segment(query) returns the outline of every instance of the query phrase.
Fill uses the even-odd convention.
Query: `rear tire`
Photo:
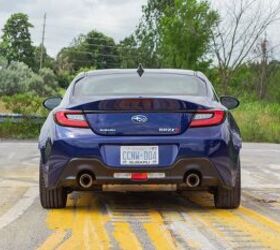
[[[216,208],[225,209],[235,209],[239,207],[240,206],[241,198],[241,179],[240,162],[238,159],[237,174],[235,186],[231,189],[226,189],[220,186],[215,190],[214,195],[214,200],[215,206]]]
[[[46,209],[50,209],[65,208],[66,206],[67,199],[67,195],[66,191],[62,188],[60,188],[50,189],[46,188],[44,180],[42,171],[42,167],[40,165],[39,180],[39,186],[40,198],[41,206]]]

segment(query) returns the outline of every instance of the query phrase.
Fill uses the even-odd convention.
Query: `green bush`
[[[13,95],[19,93],[23,93],[27,91],[28,91],[29,80],[34,74],[30,68],[26,65],[24,63],[18,62],[13,62],[8,66],[2,66],[2,68],[0,71],[0,95]]]
[[[54,95],[58,90],[59,86],[54,73],[50,68],[44,68],[40,69],[38,74],[34,73],[28,66],[21,62],[12,62],[8,65],[4,58],[0,58],[0,96],[11,96],[16,94],[20,94],[28,92],[31,92],[36,95],[43,96],[49,96]]]
[[[17,94],[12,96],[8,96],[2,97],[2,102],[4,103],[6,108],[10,110],[11,112],[20,114],[28,116],[29,115],[37,115],[46,116],[48,112],[47,111],[42,105],[44,98],[38,96],[31,93],[25,93],[23,94]]]
[[[40,96],[52,96],[56,94],[58,90],[59,86],[57,80],[56,82],[56,77],[54,73],[51,69],[45,68],[43,68],[39,70],[39,75],[35,74],[34,73],[32,77],[29,81],[28,90],[33,93]]]
[[[29,119],[26,119],[22,121],[17,123],[12,122],[8,120],[2,123],[0,123],[0,138],[19,139],[33,139],[38,137],[42,123],[35,123]]]
[[[36,122],[32,119],[30,119],[29,115],[38,115],[43,117],[47,116],[48,112],[42,105],[43,98],[38,96],[31,93],[26,93],[24,94],[18,94],[11,96],[6,96],[1,98],[1,101],[6,107],[10,112],[15,113],[22,114],[24,117],[22,121],[16,122],[11,120],[7,120],[1,123],[0,124],[0,138],[25,139],[33,139],[38,137],[43,121],[36,120]]]
[[[242,137],[244,141],[251,142],[263,142],[280,143],[280,103],[274,103],[260,102],[254,101],[256,102],[241,102],[241,106],[233,112],[233,114],[241,130]]]

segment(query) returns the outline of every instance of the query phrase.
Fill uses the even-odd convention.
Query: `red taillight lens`
[[[225,114],[225,112],[221,110],[200,110],[198,111],[197,111],[193,118],[192,123],[191,121],[190,127],[201,127],[212,126],[221,124],[224,120]]]
[[[70,127],[83,128],[88,128],[89,126],[87,121],[86,120],[82,111],[77,111],[68,110],[64,111],[59,111],[54,114],[55,119],[56,123],[62,126]]]
[[[132,173],[131,178],[132,180],[137,181],[144,181],[148,180],[148,174],[146,173]]]

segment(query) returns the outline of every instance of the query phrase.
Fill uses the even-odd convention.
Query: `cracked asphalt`
[[[173,192],[148,192],[138,193],[110,192],[106,193],[96,192],[74,193],[70,195],[66,209],[58,210],[45,210],[40,207],[38,195],[38,169],[39,155],[36,142],[18,141],[2,141],[0,147],[0,250],[13,249],[142,249],[280,249],[280,145],[268,144],[244,143],[241,156],[242,168],[242,206],[237,210],[218,210],[214,208],[212,196],[205,192],[185,192],[181,194]]]

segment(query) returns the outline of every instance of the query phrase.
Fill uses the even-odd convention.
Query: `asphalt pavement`
[[[38,195],[38,170],[39,154],[36,142],[18,141],[1,141],[0,147],[0,249],[6,250],[11,249],[102,249],[235,249],[280,249],[280,145],[272,144],[266,144],[244,143],[241,156],[242,168],[242,206],[236,210],[218,210],[214,208],[212,196],[205,192],[185,192],[181,194],[174,192],[154,192],[136,193],[114,192],[104,193],[98,192],[72,193],[68,199],[67,208],[59,210],[45,210],[40,207]]]

